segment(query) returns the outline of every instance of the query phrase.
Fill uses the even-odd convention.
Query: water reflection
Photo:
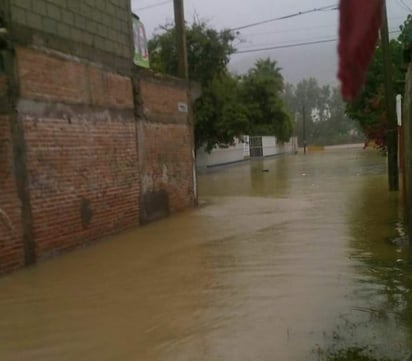
[[[113,237],[95,246],[74,252],[31,269],[0,279],[0,361],[29,360],[39,361],[70,360],[224,361],[271,360],[306,361],[319,356],[312,351],[372,344],[383,356],[400,357],[411,347],[410,261],[409,248],[394,246],[388,240],[396,236],[396,223],[399,218],[397,197],[386,193],[385,160],[373,153],[351,150],[263,160],[211,172],[200,177],[201,208],[171,217],[166,220]]]
[[[409,245],[404,242],[401,224],[402,215],[399,206],[399,195],[395,193],[387,193],[384,177],[375,171],[379,168],[372,164],[363,168],[370,175],[357,185],[358,189],[353,192],[347,205],[346,213],[351,232],[349,255],[354,262],[355,271],[353,291],[347,295],[352,305],[351,311],[343,317],[344,321],[339,326],[339,342],[332,342],[332,348],[358,347],[370,350],[369,354],[375,357],[387,357],[401,360],[411,355],[412,315],[411,291],[412,283],[411,253]]]

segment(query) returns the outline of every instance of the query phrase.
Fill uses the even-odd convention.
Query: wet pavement
[[[348,149],[256,161],[213,171],[199,175],[200,207],[125,233],[0,279],[0,361],[100,360],[193,361],[296,361],[325,359],[327,353],[350,347],[368,347],[371,354],[402,360],[412,351],[412,260],[409,247],[402,241],[401,209],[398,194],[387,192],[384,158],[376,152]]]

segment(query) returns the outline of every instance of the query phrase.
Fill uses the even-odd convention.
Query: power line
[[[253,27],[264,24],[276,21],[283,20],[307,14],[322,11],[331,11],[336,10],[338,9],[338,5],[334,4],[335,5],[323,6],[325,7],[315,8],[310,10],[302,11],[279,17],[261,21],[241,26],[230,29],[232,31],[237,31],[248,28]]]
[[[307,42],[296,43],[292,44],[288,44],[276,46],[261,48],[245,50],[236,51],[234,54],[240,54],[257,52],[264,51],[280,49],[296,47],[326,43],[335,42],[337,41],[336,37],[335,39],[328,39],[315,41]]]
[[[310,30],[314,30],[324,28],[338,28],[338,24],[333,24],[335,25],[324,25],[312,26],[296,28],[288,28],[280,30],[274,30],[261,32],[247,33],[240,32],[240,36],[243,37],[254,37],[266,35],[276,35],[282,33],[293,33],[305,31]],[[400,16],[396,17],[392,17],[388,20],[392,20],[405,19],[405,16]]]
[[[403,0],[400,0],[401,3],[405,6],[406,10],[412,12],[412,10],[410,6]]]
[[[327,43],[336,42],[339,40],[336,38],[332,38],[334,39],[329,39],[319,40],[304,42],[294,43],[282,45],[273,46],[261,48],[251,49],[240,50],[236,51],[233,55],[240,54],[251,53],[265,51],[281,49],[297,47]],[[398,33],[401,31],[399,30],[395,30],[388,33]]]
[[[324,25],[308,27],[296,28],[291,29],[275,30],[263,32],[255,33],[240,33],[241,36],[248,36],[252,37],[264,35],[273,35],[281,33],[289,33],[305,31],[310,30],[314,30],[324,28],[337,28],[337,27],[336,23],[335,25]]]
[[[400,0],[396,0],[396,4],[403,10],[409,11],[405,6],[405,4],[401,3],[401,2]]]
[[[137,8],[136,11],[142,11],[158,7],[165,5],[172,2],[172,0],[165,0],[167,1],[163,1],[156,3],[141,8]]]

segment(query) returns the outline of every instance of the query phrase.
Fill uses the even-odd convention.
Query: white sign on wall
[[[187,103],[181,102],[179,102],[178,105],[178,111],[184,113],[188,113],[188,107]]]

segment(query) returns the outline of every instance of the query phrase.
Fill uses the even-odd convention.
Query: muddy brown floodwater
[[[372,354],[400,360],[410,354],[412,338],[412,266],[410,249],[402,240],[401,211],[397,194],[387,192],[384,158],[375,152],[350,149],[264,160],[213,171],[199,176],[201,207],[108,239],[96,245],[76,251],[0,279],[0,361],[7,361],[129,361],[290,361],[319,360],[329,351],[355,347],[368,347]]]

